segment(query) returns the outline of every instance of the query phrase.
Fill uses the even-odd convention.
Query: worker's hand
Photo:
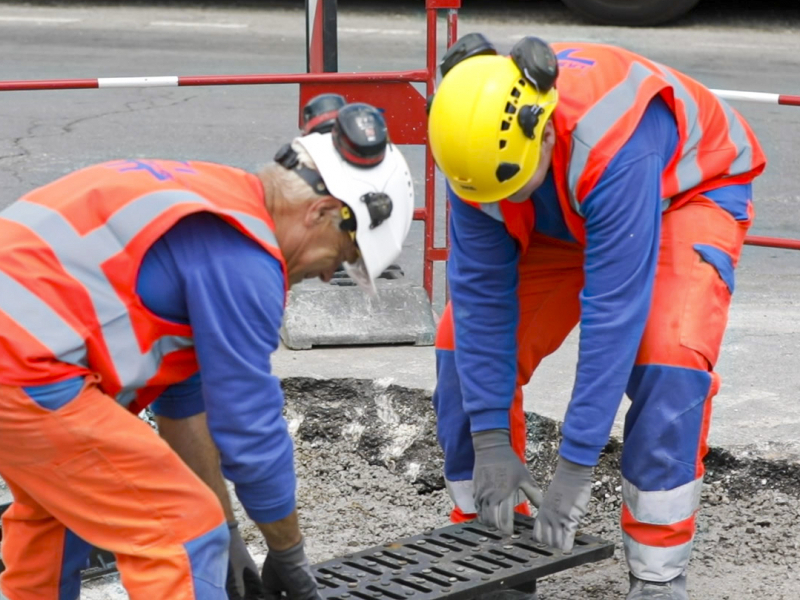
[[[265,589],[258,574],[258,568],[248,551],[245,543],[240,535],[237,523],[229,523],[230,535],[228,573],[226,584],[226,589],[229,600],[265,600]]]
[[[317,583],[311,571],[304,549],[304,544],[302,539],[297,545],[287,550],[281,551],[269,550],[268,554],[262,569],[262,581],[267,593],[266,600],[280,600],[282,592],[285,592],[289,600],[321,600],[317,588]]]
[[[591,494],[592,474],[593,468],[575,464],[560,456],[552,482],[548,488],[536,518],[533,531],[533,541],[568,552],[572,550],[577,529],[583,517],[586,513]]]
[[[508,429],[493,429],[472,434],[475,459],[473,476],[474,490],[474,501],[480,522],[488,526],[497,528],[507,535],[513,534],[514,509],[518,502],[518,492],[520,488],[537,508],[542,500],[542,492],[535,483],[526,467],[512,449]]]

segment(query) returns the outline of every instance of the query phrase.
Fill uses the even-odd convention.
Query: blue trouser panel
[[[231,536],[226,522],[209,532],[188,542],[184,546],[190,558],[196,600],[222,600],[226,598],[225,586],[227,573],[228,551]]]
[[[81,571],[88,566],[92,546],[71,531],[66,529],[64,539],[61,572],[59,584],[59,600],[76,600],[80,597]]]
[[[697,464],[705,404],[711,385],[711,374],[707,371],[661,365],[639,365],[634,367],[627,389],[631,404],[626,416],[621,467],[622,475],[641,491],[655,491],[672,489],[695,480],[697,476]]]

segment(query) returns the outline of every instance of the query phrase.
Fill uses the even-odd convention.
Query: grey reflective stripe
[[[49,244],[66,271],[85,286],[91,298],[108,349],[122,389],[118,396],[120,403],[127,405],[135,397],[135,390],[143,386],[157,371],[165,355],[173,351],[193,347],[193,338],[180,336],[162,336],[147,352],[142,353],[126,306],[111,285],[101,268],[102,263],[123,250],[144,227],[166,211],[178,205],[192,203],[211,207],[210,203],[200,195],[184,190],[167,190],[146,194],[126,204],[111,216],[102,226],[81,237],[61,214],[45,206],[21,200],[13,204],[3,212],[3,217],[32,229]],[[236,211],[227,211],[230,215],[241,222],[252,234],[268,244],[277,247],[277,242],[273,233],[264,222],[253,216]],[[61,360],[74,360],[73,352],[65,334],[53,328],[51,342],[63,335],[65,341],[54,345],[54,353]],[[24,313],[15,318],[23,326],[32,331],[36,326],[31,313]],[[84,363],[86,351],[81,340]],[[47,307],[52,319],[56,314]],[[55,350],[67,345],[63,352]]]
[[[656,547],[640,544],[623,532],[623,544],[628,565],[631,572],[637,577],[644,580],[658,582],[665,582],[673,579],[684,572],[688,564],[692,552],[693,540],[681,545],[669,547]]]
[[[478,204],[481,211],[496,220],[500,222],[504,222],[504,218],[501,211],[499,202],[493,202],[489,203],[482,203]]]
[[[570,204],[575,212],[582,215],[576,193],[577,186],[588,162],[590,153],[616,122],[634,106],[641,83],[655,73],[641,63],[633,62],[626,78],[604,95],[578,122],[572,134],[572,148],[567,175]]]
[[[109,218],[105,225],[84,236],[79,235],[61,214],[47,207],[22,200],[13,204],[3,212],[3,217],[31,228],[50,245],[66,271],[85,286],[89,293],[122,389],[119,395],[120,402],[127,405],[133,398],[133,391],[143,386],[157,372],[164,355],[175,350],[192,347],[192,338],[177,336],[165,336],[159,339],[148,352],[142,353],[127,308],[110,283],[100,267],[102,263],[122,250],[146,225],[177,204],[194,203],[211,206],[207,200],[191,191],[169,190],[147,194],[127,204]],[[244,213],[230,212],[237,219],[256,236],[271,245],[278,246],[275,237],[264,222]],[[51,341],[63,334],[65,341],[55,345],[54,352],[62,361],[67,359],[74,340],[54,328]],[[31,331],[37,330],[33,311],[15,317],[22,326]]]
[[[6,273],[0,271],[0,309],[25,329],[54,355],[66,362],[84,367],[87,367],[86,349],[82,335],[76,331],[41,299]]]
[[[724,99],[718,99],[721,105],[727,118],[729,129],[729,136],[736,148],[736,157],[730,167],[728,175],[732,176],[746,173],[752,170],[753,150],[744,127],[734,111]]]
[[[445,479],[446,488],[451,499],[456,506],[465,514],[475,514],[477,511],[474,502],[474,488],[472,480],[452,481]]]
[[[697,160],[697,155],[703,134],[702,124],[699,115],[699,109],[695,100],[678,78],[668,68],[659,64],[658,66],[664,76],[673,88],[675,96],[683,102],[688,129],[686,141],[682,149],[682,153],[676,168],[679,187],[678,192],[686,191],[695,187],[703,181],[703,176]]]
[[[252,233],[262,241],[269,245],[277,248],[278,244],[274,232],[269,229],[265,222],[251,215],[237,211],[227,211],[228,214],[234,217],[240,222]]]
[[[656,491],[642,491],[629,481],[622,477],[622,492],[623,500],[634,518],[641,523],[659,525],[668,525],[680,522],[690,518],[699,508],[703,479],[700,478],[686,484],[670,490]]]
[[[465,514],[475,514],[477,511],[474,502],[474,487],[473,480],[469,480],[453,481],[445,479],[446,488],[451,499],[456,506]],[[518,491],[515,506],[527,501],[527,498],[522,491]]]
[[[126,306],[117,294],[100,267],[102,263],[122,250],[145,225],[170,208],[183,203],[194,202],[208,205],[208,201],[192,192],[169,190],[145,195],[127,204],[108,219],[105,225],[82,237],[61,214],[45,206],[23,200],[13,204],[2,214],[5,218],[15,221],[32,229],[49,244],[66,271],[85,286],[91,298],[109,352],[123,391],[141,388],[158,370],[163,354],[157,345],[148,352],[142,353]]]

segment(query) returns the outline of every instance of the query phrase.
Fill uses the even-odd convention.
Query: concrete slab
[[[402,280],[394,281],[380,279],[376,281],[377,295],[373,297],[365,293],[347,277],[351,285],[331,285],[316,281],[294,286],[289,293],[281,336],[283,343],[292,350],[305,350],[320,346],[411,343],[417,345],[433,346],[435,335],[435,317],[425,289]]]

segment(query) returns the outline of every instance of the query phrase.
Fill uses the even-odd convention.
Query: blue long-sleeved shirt
[[[564,422],[561,455],[578,464],[594,465],[609,437],[613,420],[627,384],[650,307],[660,239],[662,174],[678,142],[677,126],[667,105],[660,99],[653,100],[632,136],[611,161],[598,183],[582,203],[587,234],[584,264],[585,285],[581,295],[581,329],[578,366],[572,397]],[[519,248],[501,221],[459,200],[449,189],[451,208],[451,252],[447,271],[454,311],[456,344],[455,354],[465,410],[469,415],[472,431],[509,427],[509,411],[516,381]],[[574,241],[564,222],[551,173],[531,198],[536,213],[535,230],[542,234],[566,241]],[[751,186],[737,186],[716,192],[718,203],[738,218],[745,212]]]
[[[205,411],[210,432],[220,452],[223,475],[235,484],[236,492],[249,516],[256,522],[273,522],[289,515],[295,507],[296,480],[293,465],[293,446],[282,411],[283,395],[279,380],[271,373],[270,355],[278,346],[284,299],[284,277],[280,263],[255,242],[209,212],[185,217],[156,242],[145,255],[137,280],[137,291],[145,306],[159,316],[177,322],[191,324],[200,371],[185,381],[171,386],[151,405],[155,413],[172,418],[185,418]],[[57,410],[81,390],[82,377],[55,384],[24,388],[38,403]]]

